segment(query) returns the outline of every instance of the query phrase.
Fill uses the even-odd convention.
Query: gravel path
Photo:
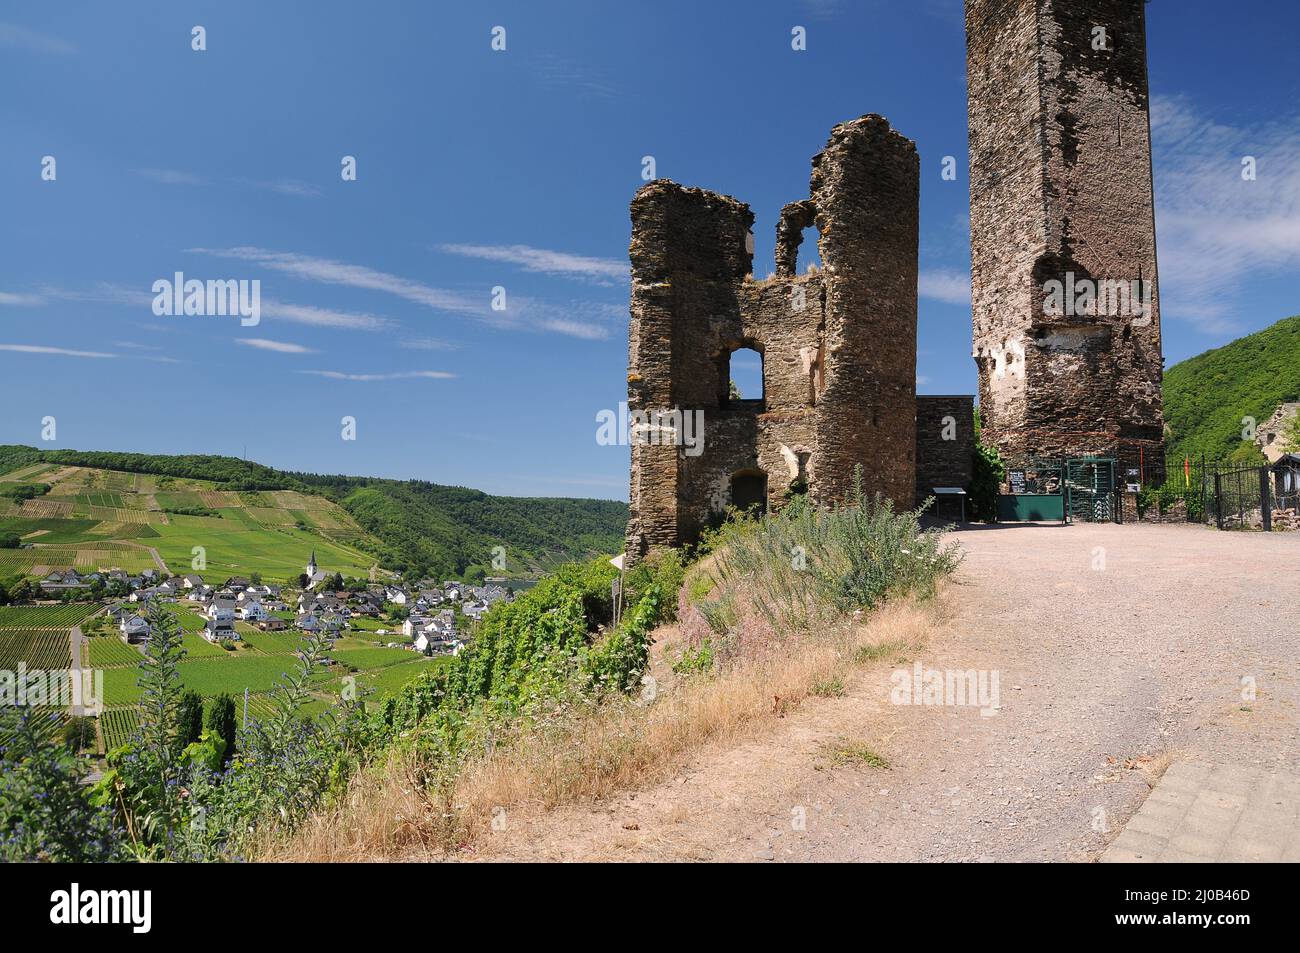
[[[747,744],[703,752],[673,781],[602,804],[570,808],[535,818],[520,818],[485,845],[484,856],[535,859],[895,860],[1093,860],[1140,806],[1167,760],[1300,771],[1300,535],[1220,532],[1193,526],[1078,525],[977,527],[953,535],[967,552],[952,598],[953,616],[906,667],[997,673],[997,713],[986,718],[976,706],[890,704],[890,663],[862,672],[841,699],[813,699]],[[890,762],[888,768],[828,762],[823,746],[841,737],[865,744]]]

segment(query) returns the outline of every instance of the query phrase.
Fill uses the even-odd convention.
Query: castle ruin
[[[691,543],[710,519],[732,506],[779,507],[791,492],[803,491],[822,505],[846,496],[856,466],[862,466],[864,490],[881,493],[903,508],[913,505],[916,475],[916,345],[919,163],[915,146],[879,116],[870,115],[835,126],[825,149],[813,159],[810,196],[780,210],[774,276],[762,281],[752,277],[754,215],[746,204],[723,195],[657,179],[639,190],[632,203],[632,276],[628,403],[634,429],[627,550],[633,562],[653,549]],[[761,354],[763,398],[738,400],[730,393],[730,355],[745,347]],[[649,414],[696,414],[705,431],[699,453],[662,438],[665,427]],[[796,274],[796,260],[804,229],[816,225],[822,268]]]
[[[633,563],[654,549],[686,545],[729,506],[777,509],[792,493],[805,491],[817,505],[841,500],[860,466],[864,488],[909,508],[940,486],[967,487],[971,474],[971,397],[915,395],[919,165],[915,146],[875,114],[835,126],[825,149],[813,159],[810,198],[785,205],[778,220],[774,276],[762,281],[752,278],[752,211],[734,198],[657,179],[640,189],[632,203],[632,280],[628,388],[632,457],[627,553]],[[973,346],[985,439],[1008,457],[1102,455],[1159,467],[1163,459],[1162,374],[1143,0],[967,0]],[[739,399],[730,391],[730,356],[746,347],[762,356],[763,398]],[[803,230],[818,228],[822,269],[796,273]]]
[[[1005,456],[1114,456],[1132,464],[1163,461],[1161,329],[1157,277],[1143,0],[966,0],[974,356],[979,372],[979,401],[985,442],[997,445]]]

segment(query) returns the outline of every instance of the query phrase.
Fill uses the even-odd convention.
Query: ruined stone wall
[[[919,504],[932,495],[934,487],[947,486],[968,489],[973,475],[974,431],[974,401],[971,395],[925,395],[916,397],[916,500]]]
[[[819,502],[841,498],[848,490],[854,466],[862,465],[867,492],[879,490],[904,507],[912,504],[915,458],[915,363],[919,169],[915,147],[876,115],[835,126],[826,149],[814,159],[810,198],[786,206],[780,214],[775,275],[759,282],[752,278],[752,213],[746,205],[728,197],[659,179],[641,188],[632,202],[632,287],[628,385],[630,413],[675,410],[703,412],[703,451],[693,456],[686,447],[633,441],[627,552],[632,562],[654,549],[688,543],[732,502],[737,477],[765,478],[767,507],[778,508],[792,491],[805,489]],[[729,399],[729,355],[742,347],[762,354],[764,395],[762,401]],[[795,263],[803,229],[816,224],[823,270],[796,276]]]
[[[966,0],[970,140],[974,355],[980,374],[980,402],[986,437],[1007,455],[1103,453],[1135,458],[1141,448],[1148,462],[1162,458],[1161,343],[1150,156],[1144,11],[1142,0]],[[1070,279],[1100,282],[1142,282],[1150,307],[1145,315],[1136,306],[1114,313],[1051,314],[1044,306],[1048,281],[1067,283]]]

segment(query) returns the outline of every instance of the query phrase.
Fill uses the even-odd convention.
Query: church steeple
[[[310,556],[309,561],[304,570],[309,578],[315,575],[317,571],[317,564],[314,551],[313,549]]]

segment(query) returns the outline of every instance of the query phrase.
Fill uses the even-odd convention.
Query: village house
[[[66,571],[54,571],[41,580],[39,584],[42,591],[55,592],[84,588],[89,584],[74,570],[70,569]]]
[[[239,604],[236,609],[236,617],[242,621],[253,622],[264,620],[270,615],[260,601],[250,600]]]
[[[201,634],[208,641],[214,644],[229,641],[236,641],[241,638],[234,626],[234,617],[228,618],[224,616],[216,619],[210,618],[206,620]]]
[[[126,614],[121,619],[119,626],[120,634],[130,643],[142,643],[148,639],[150,631],[149,623],[141,616],[134,614]]]
[[[233,599],[224,599],[216,598],[207,606],[206,617],[211,621],[228,621],[232,623],[235,618],[236,605]]]

